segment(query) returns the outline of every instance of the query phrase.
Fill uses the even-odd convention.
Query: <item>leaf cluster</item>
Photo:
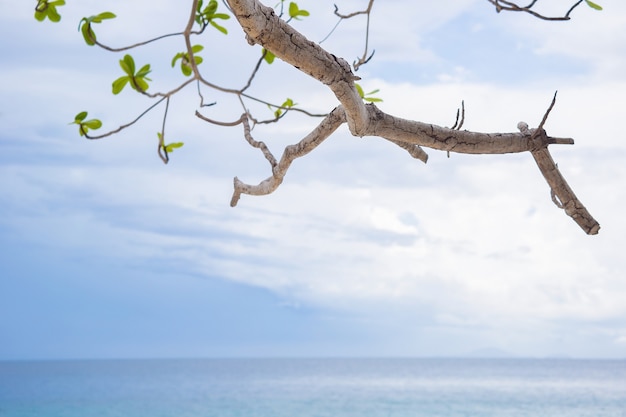
[[[187,52],[179,52],[173,58],[171,63],[172,69],[176,64],[176,63],[180,58],[180,66],[182,73],[186,76],[190,76],[193,72],[191,65],[191,58]],[[203,58],[196,55],[196,54],[205,48],[201,45],[197,44],[192,47],[193,58],[196,65],[203,63]]]
[[[230,15],[223,13],[217,13],[218,4],[217,0],[210,0],[207,6],[203,10],[203,1],[199,0],[198,2],[196,14],[195,19],[196,23],[205,27],[209,24],[222,33],[227,34],[227,29],[222,26],[215,21],[215,19],[219,19],[226,20],[230,19]]]
[[[87,110],[82,112],[78,113],[75,117],[74,121],[68,124],[75,124],[79,126],[79,132],[80,136],[85,136],[90,129],[95,130],[99,129],[102,125],[102,123],[99,119],[95,119],[85,120],[88,114]]]
[[[161,144],[161,148],[167,153],[169,153],[173,152],[176,148],[180,148],[185,144],[182,142],[175,142],[167,144],[167,145],[163,144],[163,134],[159,132],[158,131],[157,135]]]
[[[102,12],[102,13],[88,17],[84,17],[79,23],[79,28],[87,45],[91,46],[95,45],[96,39],[95,33],[92,28],[92,23],[100,23],[104,20],[108,19],[112,19],[116,17],[115,13],[109,12]]]
[[[148,90],[149,86],[147,81],[151,81],[152,80],[146,76],[151,72],[150,63],[145,65],[135,72],[135,62],[131,55],[126,54],[123,59],[119,61],[120,66],[126,75],[120,77],[112,83],[112,90],[113,94],[119,94],[128,83],[135,91],[144,92]]]
[[[44,21],[46,17],[52,22],[58,22],[62,19],[56,8],[59,6],[65,5],[65,0],[56,0],[52,1],[46,0],[38,0],[34,16],[37,21]]]

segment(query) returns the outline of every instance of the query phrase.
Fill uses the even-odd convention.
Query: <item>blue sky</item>
[[[375,4],[369,43],[376,51],[373,61],[359,71],[365,91],[380,88],[381,108],[395,115],[449,126],[462,99],[466,106],[465,129],[481,131],[514,131],[520,119],[536,126],[558,88],[558,101],[545,128],[551,135],[576,139],[576,145],[550,148],[564,176],[602,226],[599,236],[587,236],[550,201],[549,190],[530,155],[468,156],[429,151],[429,163],[424,165],[379,138],[353,138],[343,128],[308,156],[295,162],[277,192],[265,197],[243,196],[237,208],[229,208],[233,176],[254,184],[270,175],[261,153],[245,143],[240,128],[212,127],[192,116],[199,104],[193,87],[172,100],[166,131],[172,141],[186,142],[166,167],[156,156],[156,132],[160,129],[162,109],[158,109],[118,136],[91,142],[80,138],[69,122],[81,110],[104,120],[106,130],[131,120],[150,103],[130,90],[113,97],[109,85],[118,75],[121,55],[87,47],[76,29],[80,17],[104,11],[99,1],[67,2],[61,24],[35,22],[31,4],[0,4],[0,144],[0,359],[244,356],[465,356],[488,350],[519,356],[626,357],[626,221],[621,217],[626,200],[626,147],[621,122],[626,104],[626,4],[606,0],[603,13],[580,6],[571,22],[548,23],[517,14],[496,14],[484,0],[449,0],[422,4],[388,0]],[[100,40],[115,46],[183,29],[188,10],[164,1],[106,3],[119,16],[97,31]],[[260,50],[247,46],[235,22],[230,20],[228,38],[212,30],[197,41],[205,45],[203,69],[216,82],[235,87],[244,83]],[[328,90],[287,65],[263,66],[252,92],[279,103],[288,96],[315,112],[328,112],[336,103]],[[153,64],[154,91],[180,83],[182,75],[168,67],[172,55],[183,48],[181,39],[171,39],[133,54],[138,62]],[[277,156],[285,145],[300,140],[317,121],[291,114],[280,124],[255,129],[256,139],[265,141]],[[343,22],[324,46],[351,61],[362,53],[363,19]],[[300,1],[313,15],[295,26],[313,40],[320,41],[333,26],[332,3]],[[202,111],[210,117],[233,120],[242,112],[233,99],[207,91],[204,96],[219,103]],[[357,9],[365,2],[347,1],[338,5],[345,10]],[[549,4],[568,9],[567,0]],[[139,13],[148,24],[132,22]],[[260,115],[270,110],[253,106]]]

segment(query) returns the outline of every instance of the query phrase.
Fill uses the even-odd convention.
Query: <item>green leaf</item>
[[[90,23],[86,23],[82,24],[81,28],[81,32],[85,41],[87,45],[91,46],[95,45],[96,36],[91,27]]]
[[[61,17],[54,6],[50,5],[48,9],[48,17],[50,21],[55,22],[59,22],[61,19]]]
[[[368,102],[382,102],[383,100],[379,98],[371,97],[364,97],[364,100]]]
[[[180,148],[185,144],[182,142],[177,142],[175,143],[171,143],[164,146],[165,151],[168,153],[170,153],[174,151],[174,149]]]
[[[224,34],[228,34],[227,29],[222,26],[211,20],[209,23],[215,28],[219,31]]]
[[[355,86],[360,97],[363,98],[365,97],[364,91],[361,86],[357,83],[355,83]]]
[[[144,78],[145,76],[151,72],[150,65],[151,64],[146,64],[137,72],[135,76],[138,77]]]
[[[308,16],[311,14],[307,11],[302,9],[299,9],[298,5],[294,2],[290,2],[289,7],[289,16],[294,19],[299,20],[298,18],[301,16],[306,17],[304,16]]]
[[[119,94],[130,80],[131,79],[127,76],[122,76],[114,81],[112,84],[112,93],[115,95]]]
[[[186,76],[188,76],[192,75],[193,71],[191,67],[183,63],[182,65],[181,63],[181,69],[182,73]]]
[[[93,22],[99,23],[103,20],[108,19],[112,19],[116,17],[116,16],[114,13],[110,12],[102,12],[93,18]]]
[[[263,48],[263,55],[264,59],[268,64],[272,64],[274,62],[275,56],[272,52]]]
[[[181,52],[178,52],[173,58],[171,62],[171,64],[172,68],[173,68],[178,60],[184,57],[185,53]]]
[[[197,44],[197,45],[192,46],[192,53],[195,54],[203,50],[205,48],[201,45]]]
[[[589,0],[585,0],[588,6],[596,10],[603,10],[601,6]]]
[[[102,122],[100,120],[96,119],[92,119],[83,123],[83,126],[85,126],[89,128],[90,129],[94,130],[98,129],[102,126]]]
[[[120,65],[124,72],[126,72],[129,76],[133,76],[135,73],[135,65],[134,60],[131,55],[127,54],[120,61]]]
[[[74,123],[78,122],[79,123],[83,121],[86,117],[88,114],[88,112],[86,111],[84,111],[79,113],[75,116],[75,120]]]
[[[213,15],[217,9],[218,5],[217,1],[215,0],[211,0],[206,8],[203,13],[206,15]]]
[[[295,18],[298,14],[299,9],[296,3],[292,2],[290,2],[289,7],[289,14],[291,18]]]

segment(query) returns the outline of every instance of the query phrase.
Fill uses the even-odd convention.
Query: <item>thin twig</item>
[[[126,124],[120,126],[116,129],[104,134],[93,136],[85,134],[86,139],[94,140],[99,139],[110,136],[121,131],[134,124],[139,120],[146,114],[162,102],[162,101],[167,99],[169,97],[163,97],[151,106],[148,108],[132,121]]]
[[[546,16],[539,13],[531,9],[535,6],[536,0],[531,2],[528,6],[520,6],[512,1],[502,0],[486,0],[495,6],[497,12],[504,10],[506,11],[523,12],[530,14],[533,16],[543,20],[552,21],[565,21],[570,20],[570,13],[583,1],[580,0],[570,8],[566,14],[562,16]]]
[[[165,135],[165,128],[167,116],[169,105],[169,96],[166,101],[165,109],[163,119],[161,133],[159,136],[158,151],[159,156],[166,165],[169,161],[169,156],[166,148],[164,143]]]

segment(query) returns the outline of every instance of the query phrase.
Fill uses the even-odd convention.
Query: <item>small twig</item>
[[[583,1],[584,0],[580,0],[572,6],[568,11],[565,16],[565,17],[569,18],[569,16],[574,9],[580,5]]]
[[[357,60],[353,62],[353,67],[355,72],[363,65],[370,61],[373,56],[375,51],[370,54],[368,53],[369,41],[370,18],[374,0],[370,0],[366,9],[348,14],[340,14],[337,5],[334,5],[335,9],[334,14],[340,19],[330,32],[320,43],[326,40],[335,30],[341,21],[363,14],[367,15],[366,19],[366,23],[365,44],[363,55]]]
[[[464,124],[465,114],[464,100],[462,100],[461,107],[461,109],[457,109],[456,118],[454,125],[450,128],[453,130],[460,130]],[[461,111],[461,115],[460,124],[459,121],[459,117]]]
[[[543,117],[541,122],[536,130],[540,130],[544,128],[543,127],[550,113],[554,107],[555,106],[558,89],[554,94],[553,98],[549,107],[545,113]]]
[[[122,125],[116,129],[104,134],[93,136],[87,134],[83,135],[88,139],[93,140],[99,139],[110,136],[123,130],[132,125],[142,118],[146,114],[162,102],[162,101],[167,99],[169,97],[163,97],[151,106],[148,108],[132,121],[126,124]]]
[[[273,171],[277,164],[277,162],[275,158],[265,143],[261,141],[257,141],[252,137],[251,132],[248,116],[247,114],[243,114],[240,119],[244,129],[244,136],[247,142],[253,147],[261,150],[263,154],[270,164]]]
[[[204,97],[201,92],[200,85],[200,83],[197,79],[197,91],[198,95],[200,98],[200,107],[209,107],[214,105],[218,102],[213,102],[208,104],[204,104]]]
[[[503,10],[508,11],[520,12],[524,12],[529,14],[540,19],[550,21],[565,21],[570,20],[570,13],[584,0],[580,0],[575,4],[573,5],[565,15],[561,16],[554,16],[552,17],[543,15],[531,9],[535,6],[536,0],[531,2],[528,6],[520,6],[512,1],[502,0],[486,0],[495,6],[497,13]]]
[[[219,126],[230,127],[236,126],[242,123],[245,114],[235,121],[231,122],[223,122],[208,118],[197,111],[195,113],[196,117],[197,117],[205,121]]]
[[[162,161],[166,164],[169,162],[169,156],[166,148],[164,143],[165,135],[165,127],[167,116],[169,105],[169,96],[166,101],[165,109],[163,119],[161,133],[159,136],[158,150],[158,154]]]
[[[163,35],[144,41],[133,44],[128,46],[120,47],[111,47],[102,43],[96,39],[89,35],[90,39],[98,46],[101,48],[111,52],[122,52],[149,44],[166,38],[178,36],[184,36],[184,32],[177,32]],[[191,34],[200,35],[204,31],[204,27],[199,31],[192,31]]]
[[[465,113],[464,100],[462,100],[462,102],[461,109],[457,109],[455,122],[451,129],[454,130],[460,130],[462,127],[464,123],[465,117]],[[448,150],[447,153],[447,157],[450,158],[450,150]],[[459,117],[461,117],[460,122],[459,124]]]

